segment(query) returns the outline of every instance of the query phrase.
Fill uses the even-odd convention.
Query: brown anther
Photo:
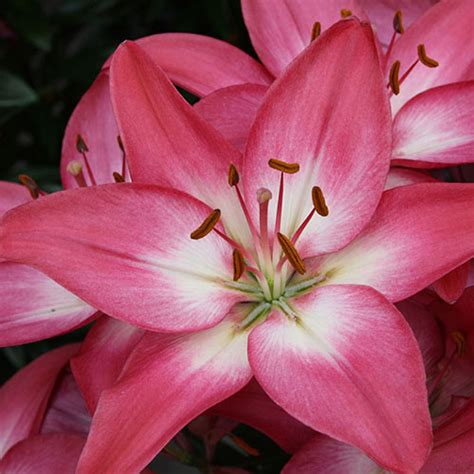
[[[304,263],[298,252],[293,244],[290,239],[283,234],[279,232],[277,235],[278,240],[283,251],[287,258],[290,263],[298,273],[302,274],[306,271]]]
[[[321,32],[321,23],[318,21],[313,24],[311,35],[311,42],[313,41],[320,36]]]
[[[125,182],[125,180],[123,176],[119,173],[117,172],[113,172],[113,176],[115,183],[121,183]]]
[[[426,55],[425,44],[419,44],[417,49],[418,51],[418,57],[421,63],[426,66],[432,68],[438,67],[439,63],[435,60]]]
[[[119,147],[122,152],[125,152],[124,146],[121,138],[120,135],[117,135],[117,142]]]
[[[395,32],[399,34],[403,34],[404,33],[403,18],[401,10],[398,10],[395,14],[393,20],[393,28]]]
[[[81,154],[89,151],[88,147],[83,138],[80,134],[77,134],[76,141],[76,148],[79,153],[81,153]]]
[[[198,240],[201,239],[211,232],[218,222],[222,212],[218,209],[214,209],[209,215],[197,229],[191,233],[190,237],[194,240]]]
[[[343,19],[352,16],[352,11],[348,9],[341,9],[340,12],[340,14]]]
[[[234,249],[233,252],[232,256],[233,260],[233,279],[234,281],[238,281],[242,275],[245,269],[245,264],[244,259],[242,254],[239,249]]]
[[[257,198],[257,202],[260,204],[267,202],[272,199],[272,194],[270,190],[266,188],[259,188],[256,193]]]
[[[246,441],[232,433],[230,433],[229,436],[234,442],[235,444],[248,454],[252,456],[259,456],[260,452],[256,449],[249,445]]]
[[[284,173],[292,174],[297,173],[300,169],[300,168],[299,164],[295,163],[289,163],[276,159],[270,159],[268,163],[271,168],[280,171]]]
[[[39,197],[40,193],[40,189],[38,185],[35,180],[31,177],[23,174],[18,176],[18,179],[21,184],[27,188],[30,193],[30,194],[33,199],[37,199]]]
[[[321,216],[325,217],[329,215],[329,210],[326,203],[324,196],[320,187],[316,186],[315,185],[312,189],[312,199],[313,205],[317,213]]]
[[[76,177],[80,175],[83,171],[83,166],[81,162],[73,160],[74,161],[69,162],[66,168],[67,171],[71,176]]]
[[[236,168],[233,164],[230,164],[228,174],[228,183],[231,187],[236,186],[239,182],[239,178],[240,180],[239,174]]]
[[[400,62],[401,61],[397,60],[392,64],[389,75],[389,84],[393,93],[396,95],[398,95],[400,91],[400,83],[399,78],[400,66]]]
[[[459,331],[454,331],[450,334],[456,346],[456,351],[458,355],[459,356],[463,355],[466,351],[466,340],[464,334]]]

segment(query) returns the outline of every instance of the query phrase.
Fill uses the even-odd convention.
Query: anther
[[[290,239],[283,234],[278,231],[277,237],[281,247],[285,255],[290,263],[298,273],[303,274],[306,272],[305,266],[303,261],[298,252],[293,244]]]
[[[426,66],[432,68],[438,67],[439,63],[435,60],[427,56],[424,43],[417,46],[418,53],[418,57],[421,63]]]
[[[37,199],[42,193],[38,185],[35,180],[31,177],[23,174],[18,176],[18,179],[21,184],[27,188],[30,193],[30,194],[33,199]]]
[[[454,331],[450,334],[456,346],[456,351],[459,357],[465,353],[466,349],[466,341],[464,335],[459,331]]]
[[[402,13],[399,9],[395,14],[393,20],[393,28],[395,32],[399,34],[403,34],[405,30],[404,30]]]
[[[211,232],[219,221],[222,212],[218,209],[214,209],[209,215],[197,229],[191,233],[190,237],[194,240],[198,240],[201,239]]]
[[[234,249],[233,252],[232,256],[233,260],[233,279],[234,281],[238,281],[242,275],[244,271],[245,267],[245,264],[244,259],[242,254],[239,249]]]
[[[69,162],[66,168],[67,172],[72,176],[74,177],[79,187],[87,187],[84,176],[83,171],[83,166],[81,162],[74,160],[70,162]]]
[[[341,18],[347,18],[351,16],[352,16],[352,11],[348,9],[341,9],[340,12]]]
[[[256,193],[257,197],[257,201],[259,204],[263,204],[271,200],[272,198],[272,194],[270,190],[266,188],[259,188]]]
[[[233,164],[230,164],[228,174],[228,183],[231,187],[236,186],[239,182],[239,178],[240,180],[239,174],[236,168]]]
[[[321,32],[321,23],[318,21],[313,24],[311,35],[311,42],[312,42],[320,36]]]
[[[125,178],[121,174],[117,172],[113,172],[113,176],[115,183],[121,183],[125,182]]]
[[[400,62],[401,61],[397,60],[392,64],[389,75],[389,84],[392,91],[395,95],[398,95],[400,91],[400,83],[399,78],[400,66]]]
[[[315,185],[312,189],[312,199],[313,205],[316,211],[319,215],[324,217],[328,216],[329,212],[324,196],[320,187],[316,186]]]
[[[83,138],[80,134],[77,134],[76,141],[76,148],[78,152],[82,154],[89,151],[88,147]]]
[[[268,163],[271,168],[282,172],[283,173],[292,174],[297,173],[300,169],[300,167],[298,163],[288,163],[280,160],[274,159],[270,159]]]

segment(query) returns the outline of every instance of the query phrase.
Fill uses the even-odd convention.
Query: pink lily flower
[[[112,102],[134,184],[113,184],[57,193],[7,213],[1,224],[0,256],[37,267],[89,303],[116,318],[163,334],[146,332],[129,357],[117,382],[101,394],[88,440],[77,470],[90,473],[107,465],[109,471],[142,469],[176,432],[197,415],[242,389],[254,375],[267,394],[283,409],[306,425],[355,445],[392,470],[415,470],[423,464],[432,442],[422,359],[409,326],[391,303],[412,295],[473,255],[474,220],[468,204],[474,197],[472,185],[422,184],[387,191],[375,213],[383,188],[390,159],[390,112],[371,28],[352,19],[337,25],[301,54],[270,90],[255,120],[243,158],[181,98],[165,75],[135,43],[125,43],[114,56],[110,69]]]

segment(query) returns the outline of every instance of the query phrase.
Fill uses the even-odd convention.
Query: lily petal
[[[385,190],[387,190],[402,186],[430,182],[437,182],[437,180],[429,175],[421,172],[409,169],[399,168],[391,168],[389,172],[385,186]]]
[[[468,261],[448,273],[437,281],[433,283],[433,288],[440,297],[446,302],[452,304],[456,302],[462,295],[467,285],[470,268],[470,262]]]
[[[146,331],[115,319],[105,317],[96,322],[87,335],[78,354],[70,361],[74,376],[78,383],[91,413],[94,413],[102,391],[112,386],[118,378],[129,355],[143,336]]]
[[[236,332],[233,322],[226,320],[214,328],[198,333],[180,336],[147,333],[134,350],[117,384],[103,392],[96,411],[89,437],[78,467],[77,473],[104,472],[104,466],[108,466],[106,472],[135,472],[144,467],[182,427],[211,406],[230,396],[247,384],[251,377],[251,371],[247,359],[247,333]],[[134,407],[132,412],[127,407]]]
[[[474,81],[466,81],[433,88],[418,95],[405,104],[394,119],[394,139],[392,159],[397,163],[406,166],[424,167],[431,166],[449,166],[474,161],[474,132],[472,128],[472,119],[474,115]]]
[[[446,0],[436,4],[406,30],[396,42],[387,62],[389,68],[395,60],[401,61],[401,73],[407,70],[417,58],[417,48],[418,44],[424,44],[428,55],[436,60],[440,65],[435,68],[427,68],[419,63],[401,86],[399,95],[393,96],[391,102],[394,114],[411,98],[423,91],[438,86],[466,80],[474,79],[474,65],[472,61],[472,2],[468,0]]]
[[[3,219],[0,234],[0,255],[10,260],[28,264],[39,269],[85,301],[107,314],[145,328],[167,332],[194,330],[212,326],[222,319],[235,302],[242,299],[238,292],[227,288],[222,282],[232,280],[232,248],[214,233],[198,241],[190,239],[190,234],[211,212],[207,206],[185,194],[152,186],[121,183],[72,190],[56,193],[10,211]]]
[[[18,184],[4,181],[0,181],[0,217],[6,212],[11,209],[27,202],[31,201],[31,197],[26,187]]]
[[[14,445],[20,441],[38,432],[47,406],[48,400],[56,382],[58,376],[78,349],[78,345],[68,345],[49,352],[43,355],[18,372],[0,388],[0,417],[2,421],[0,427],[1,431],[0,442],[0,459]]]
[[[313,207],[311,197],[312,186],[318,186],[322,189],[329,211],[329,217],[315,216],[304,231],[298,244],[300,254],[308,256],[336,250],[352,239],[370,219],[380,198],[387,174],[391,144],[391,123],[386,93],[381,75],[371,27],[356,20],[347,20],[332,27],[301,54],[274,84],[264,99],[249,137],[244,157],[244,184],[248,202],[254,204],[253,212],[257,215],[256,191],[263,186],[270,189],[275,197],[270,203],[269,216],[275,216],[280,174],[267,165],[270,158],[301,164],[301,172],[286,176],[282,223],[283,234],[292,235]]]
[[[254,121],[258,109],[268,88],[264,86],[252,84],[242,84],[244,85],[231,86],[217,91],[205,97],[195,104],[194,108],[200,116],[213,126],[217,130],[234,146],[241,151],[243,151],[252,125]]]
[[[431,446],[431,420],[429,414],[423,362],[414,336],[402,315],[381,295],[372,289],[360,286],[333,286],[317,289],[296,301],[293,306],[296,319],[292,320],[276,312],[266,322],[253,330],[249,339],[249,359],[256,378],[270,397],[290,414],[314,429],[359,448],[387,469],[403,472],[414,472],[422,466]]]
[[[371,286],[381,292],[391,301],[400,301],[420,291],[439,278],[468,260],[474,255],[474,184],[442,183],[428,183],[400,187],[385,192],[380,204],[369,226],[350,244],[342,250],[324,258],[322,262],[308,263],[307,268],[316,265],[321,273],[327,275],[326,284],[358,284]]]
[[[283,0],[277,0],[270,2],[263,0],[242,0],[242,9],[246,25],[253,45],[258,55],[267,68],[277,77],[278,77],[290,62],[311,43],[313,26],[316,22],[320,22],[322,31],[324,31],[341,19],[341,10],[345,9],[350,11],[361,19],[366,19],[364,12],[356,0],[333,0],[329,2],[325,0],[294,0],[290,2]]]

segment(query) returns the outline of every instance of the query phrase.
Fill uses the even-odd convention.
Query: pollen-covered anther
[[[74,160],[69,162],[66,168],[67,171],[71,176],[76,177],[83,173],[83,164],[78,161]]]
[[[238,172],[236,168],[233,164],[230,164],[228,174],[228,183],[231,187],[235,186],[239,183],[240,177]]]
[[[303,275],[306,271],[304,263],[301,257],[293,244],[289,238],[278,231],[277,236],[280,245],[285,255],[290,263],[297,272]]]
[[[352,16],[352,11],[348,9],[341,9],[340,12],[341,18],[347,18],[351,16]]]
[[[257,198],[257,202],[260,204],[264,204],[272,199],[272,194],[270,190],[266,188],[259,188],[256,193]]]
[[[400,62],[401,61],[397,60],[392,64],[389,75],[389,84],[392,91],[395,95],[398,95],[400,91],[400,82],[399,78],[400,66]]]
[[[214,209],[209,215],[197,229],[192,232],[190,236],[192,240],[197,240],[201,239],[210,233],[214,229],[220,218],[222,212],[218,209]]]
[[[311,42],[318,38],[320,36],[321,32],[321,23],[318,21],[316,21],[313,25],[311,35]]]
[[[425,46],[424,44],[420,44],[417,48],[418,52],[418,57],[421,63],[426,66],[432,68],[438,67],[439,63],[435,60],[434,59],[429,57],[426,52]]]
[[[456,351],[459,356],[463,355],[466,351],[466,340],[464,335],[459,331],[454,331],[450,334],[456,346]]]
[[[124,179],[123,175],[118,172],[113,172],[113,178],[116,184],[117,183],[121,183],[125,182],[125,177]]]
[[[298,163],[290,163],[286,162],[276,159],[270,159],[268,162],[269,166],[273,169],[280,171],[283,173],[292,174],[297,173],[300,169],[300,167]]]
[[[312,200],[314,208],[320,216],[325,217],[329,215],[329,210],[326,203],[325,198],[322,191],[320,187],[314,186],[312,189]]]
[[[233,252],[232,256],[233,262],[233,279],[234,281],[238,281],[244,272],[245,268],[245,264],[243,256],[240,250],[238,249],[234,249]]]
[[[395,32],[399,34],[403,34],[404,33],[403,18],[401,10],[397,10],[395,14],[393,20],[393,28]]]
[[[41,191],[38,185],[35,180],[31,177],[23,174],[18,176],[18,179],[21,184],[27,188],[30,193],[30,194],[33,199],[37,199],[41,194]]]
[[[77,134],[76,139],[76,148],[79,153],[85,153],[89,151],[88,147],[83,137],[79,134]]]

